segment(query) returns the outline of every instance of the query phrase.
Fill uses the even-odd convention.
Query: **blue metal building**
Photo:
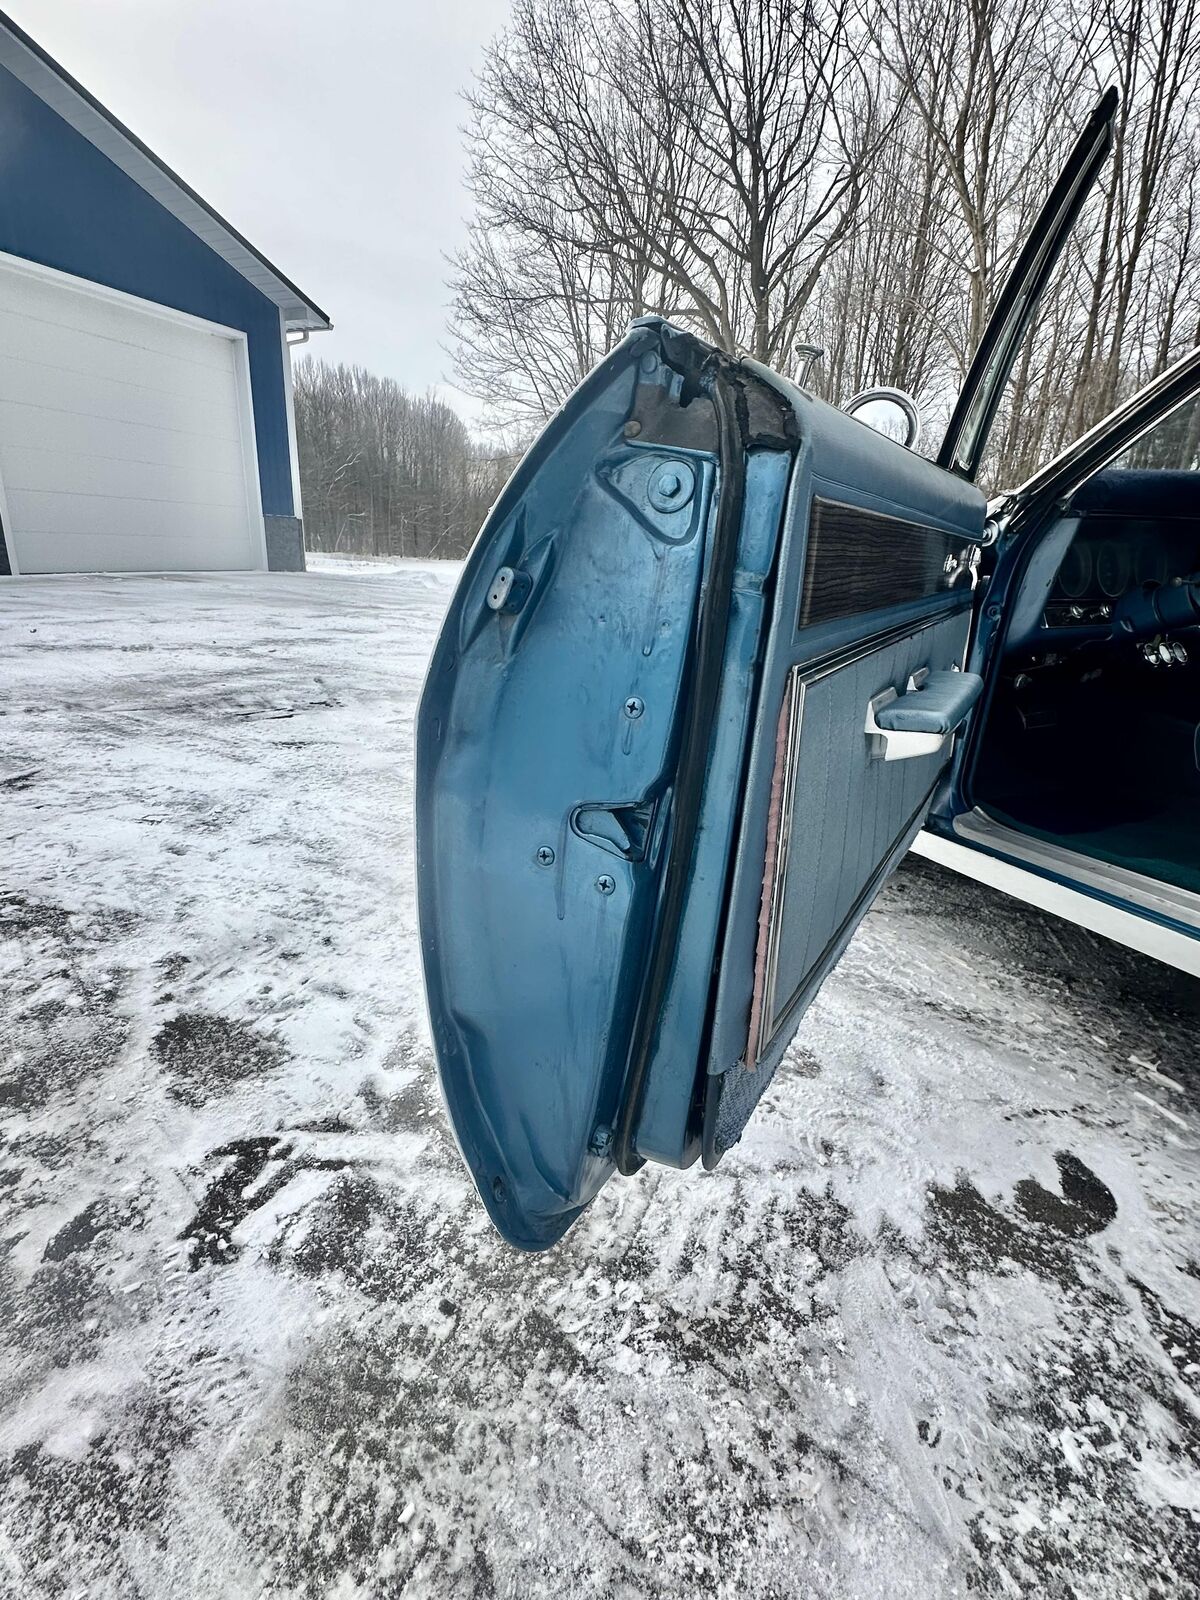
[[[0,528],[0,572],[301,569],[304,562],[288,334],[328,329],[329,318],[20,29],[0,12]]]

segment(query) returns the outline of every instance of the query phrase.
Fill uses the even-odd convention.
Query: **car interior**
[[[1200,894],[1200,471],[1119,468],[1102,471],[1081,486],[1036,542],[1012,605],[1002,661],[967,778],[967,798],[995,821],[1076,853]]]

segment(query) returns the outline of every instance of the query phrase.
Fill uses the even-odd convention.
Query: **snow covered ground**
[[[411,875],[411,729],[420,679],[455,570],[322,561],[307,576],[22,580],[3,589],[0,959],[0,1593],[25,1596],[599,1597],[1135,1597],[1200,1595],[1200,984],[917,861],[900,871],[814,1008],[748,1135],[714,1175],[651,1170],[611,1186],[556,1253],[528,1260],[505,1249],[487,1227],[442,1119],[422,1012]]]

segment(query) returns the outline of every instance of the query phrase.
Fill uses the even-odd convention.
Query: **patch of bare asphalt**
[[[369,1298],[381,1302],[410,1293],[414,1276],[424,1277],[420,1263],[426,1232],[398,1192],[370,1173],[343,1169],[309,1209],[297,1238],[282,1237],[271,1251],[273,1261],[317,1279],[333,1272]]]
[[[171,952],[158,960],[155,964],[156,968],[167,982],[176,982],[185,975],[191,963],[191,958],[183,952]]]
[[[1181,1083],[1192,1105],[1200,1109],[1200,985],[1174,968],[1014,900],[1008,900],[969,880],[953,880],[949,893],[944,870],[910,854],[884,890],[878,905],[883,912],[896,912],[958,948],[1001,998],[1008,985],[1045,999],[1056,1010],[1064,1037],[1074,1028],[1097,1044],[1115,1070],[1130,1073],[1129,1056],[1145,1056],[1148,1039],[1162,1069]],[[996,1035],[996,1018],[925,995],[921,1004],[971,1031]]]
[[[1077,1255],[1072,1242],[1100,1232],[1118,1215],[1115,1199],[1106,1185],[1071,1152],[1059,1152],[1055,1157],[1060,1173],[1061,1195],[1052,1194],[1034,1179],[1021,1179],[1015,1187],[1013,1208],[1007,1210],[987,1200],[964,1173],[953,1186],[931,1185],[927,1196],[927,1253],[944,1260],[960,1272],[1007,1272],[1021,1267],[1069,1288],[1078,1282]]]
[[[45,1106],[56,1094],[74,1087],[85,1080],[102,1078],[118,1059],[129,1035],[126,1020],[112,1014],[104,998],[89,997],[77,1011],[65,1013],[54,1003],[29,1008],[22,1017],[11,1018],[0,1039],[4,1065],[0,1066],[0,1109],[29,1112]]]
[[[168,1091],[172,1097],[190,1106],[199,1106],[212,1096],[224,1093],[245,1080],[257,1078],[280,1066],[286,1055],[276,1040],[235,1019],[202,1012],[181,1012],[162,1024],[151,1042],[151,1052],[168,1073]]]
[[[34,768],[12,774],[0,780],[0,788],[10,792],[20,792],[32,787],[41,773],[39,768]]]
[[[296,1156],[293,1146],[284,1136],[270,1135],[236,1140],[213,1151],[209,1159],[219,1164],[219,1172],[211,1179],[198,1207],[179,1237],[189,1243],[189,1262],[193,1271],[204,1265],[222,1265],[234,1261],[239,1252],[232,1235],[241,1222],[280,1193],[302,1170],[340,1170],[345,1164],[340,1158],[324,1159],[310,1155]]]
[[[61,1262],[71,1255],[94,1244],[101,1236],[120,1223],[115,1204],[109,1198],[100,1198],[86,1206],[53,1235],[44,1248],[42,1262]]]
[[[134,914],[117,909],[75,913],[53,903],[10,894],[0,897],[0,940],[10,946],[0,1020],[0,1112],[34,1112],[84,1081],[103,1077],[120,1057],[128,1039],[128,1023],[117,1007],[128,977],[121,965],[96,958],[104,945],[129,933],[138,922]]]
[[[11,893],[0,894],[0,933],[6,938],[36,937],[40,939],[51,938],[62,941],[68,938],[76,921],[72,913],[59,906]]]
[[[726,1183],[716,1229],[693,1236],[683,1257],[662,1262],[635,1216],[581,1274],[598,1241],[567,1255],[526,1261],[495,1250],[472,1253],[472,1278],[448,1295],[461,1220],[349,1171],[336,1179],[271,1253],[277,1267],[352,1284],[368,1295],[372,1309],[330,1325],[289,1374],[285,1415],[230,1460],[222,1507],[262,1556],[268,1581],[277,1592],[316,1597],[341,1578],[379,1595],[414,1593],[477,1597],[548,1592],[649,1597],[729,1595],[765,1565],[779,1571],[780,1507],[794,1497],[797,1477],[830,1482],[836,1499],[877,1501],[882,1492],[846,1437],[813,1414],[821,1346],[838,1342],[839,1274],[872,1248],[834,1197],[800,1190],[777,1201],[763,1254],[746,1249],[746,1195]],[[658,1374],[664,1412],[653,1422],[612,1397],[613,1357]],[[519,1487],[522,1524],[506,1530],[503,1577],[497,1573],[485,1506],[504,1483]],[[676,1416],[680,1388],[712,1396],[713,1417]],[[798,1591],[758,1571],[753,1593],[785,1599]],[[673,1570],[663,1557],[679,1546],[687,1564]],[[670,1529],[670,1551],[657,1547],[659,1529]],[[581,1470],[592,1492],[578,1497]],[[568,1545],[551,1531],[570,1526]],[[705,1307],[692,1294],[703,1283]]]
[[[1100,1177],[1070,1151],[1057,1153],[1061,1195],[1029,1178],[1017,1182],[1011,1207],[989,1202],[964,1174],[952,1187],[930,1186],[926,1232],[918,1251],[925,1269],[1002,1279],[1024,1269],[1043,1280],[1058,1302],[1059,1316],[1034,1363],[1038,1378],[1015,1399],[1009,1387],[994,1392],[989,1406],[1001,1445],[992,1468],[1012,1499],[1040,1509],[1023,1518],[977,1513],[970,1522],[971,1537],[984,1571],[1003,1572],[1017,1592],[1044,1600],[1077,1600],[1102,1573],[1111,1593],[1137,1595],[1140,1600],[1171,1600],[1200,1591],[1200,1525],[1181,1505],[1163,1505],[1149,1518],[1138,1466],[1151,1442],[1188,1477],[1200,1470],[1200,1408],[1184,1403],[1169,1365],[1148,1360],[1142,1322],[1108,1270],[1091,1252],[1117,1214],[1117,1202]],[[1166,1310],[1146,1286],[1129,1277],[1155,1338],[1180,1375],[1200,1356],[1200,1333],[1182,1317]]]
[[[1182,1316],[1170,1310],[1150,1288],[1135,1277],[1130,1277],[1129,1281],[1140,1299],[1151,1333],[1175,1369],[1179,1379],[1200,1397],[1200,1328]]]
[[[1185,1505],[1160,1502],[1151,1511],[1140,1469],[1146,1453],[1160,1453],[1185,1478],[1200,1472],[1200,1422],[1195,1407],[1186,1405],[1164,1367],[1147,1359],[1138,1322],[1122,1298],[1093,1290],[1075,1315],[1068,1315],[1041,1357],[1041,1382],[1018,1401],[995,1398],[991,1406],[1014,1498],[1040,1508],[1031,1518],[976,1515],[970,1530],[982,1563],[993,1571],[1000,1562],[1024,1593],[1046,1600],[1077,1600],[1102,1580],[1107,1592],[1147,1600],[1177,1600],[1200,1589],[1200,1527]]]
[[[85,1205],[48,1239],[38,1265],[23,1283],[13,1277],[3,1291],[9,1312],[7,1331],[11,1340],[39,1367],[66,1367],[93,1356],[115,1327],[138,1315],[137,1303],[114,1288],[112,1268],[131,1251],[130,1234],[140,1232],[145,1222],[145,1205],[139,1196],[100,1197]],[[20,1232],[8,1236],[8,1248],[20,1241]]]
[[[26,1570],[37,1564],[38,1588],[22,1588],[21,1595],[57,1600],[102,1590],[80,1586],[79,1548],[87,1548],[91,1573],[108,1575],[103,1593],[136,1594],[141,1588],[122,1560],[121,1548],[131,1531],[143,1534],[152,1544],[160,1540],[172,1493],[173,1463],[192,1434],[192,1426],[180,1410],[145,1386],[128,1392],[112,1406],[82,1453],[62,1454],[35,1443],[23,1444],[0,1461],[0,1492],[8,1529],[18,1531]]]

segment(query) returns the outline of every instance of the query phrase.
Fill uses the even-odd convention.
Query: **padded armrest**
[[[982,678],[974,673],[943,671],[930,673],[919,688],[911,689],[877,710],[875,716],[877,726],[886,731],[937,734],[950,734],[963,723],[979,696],[982,688]]]

